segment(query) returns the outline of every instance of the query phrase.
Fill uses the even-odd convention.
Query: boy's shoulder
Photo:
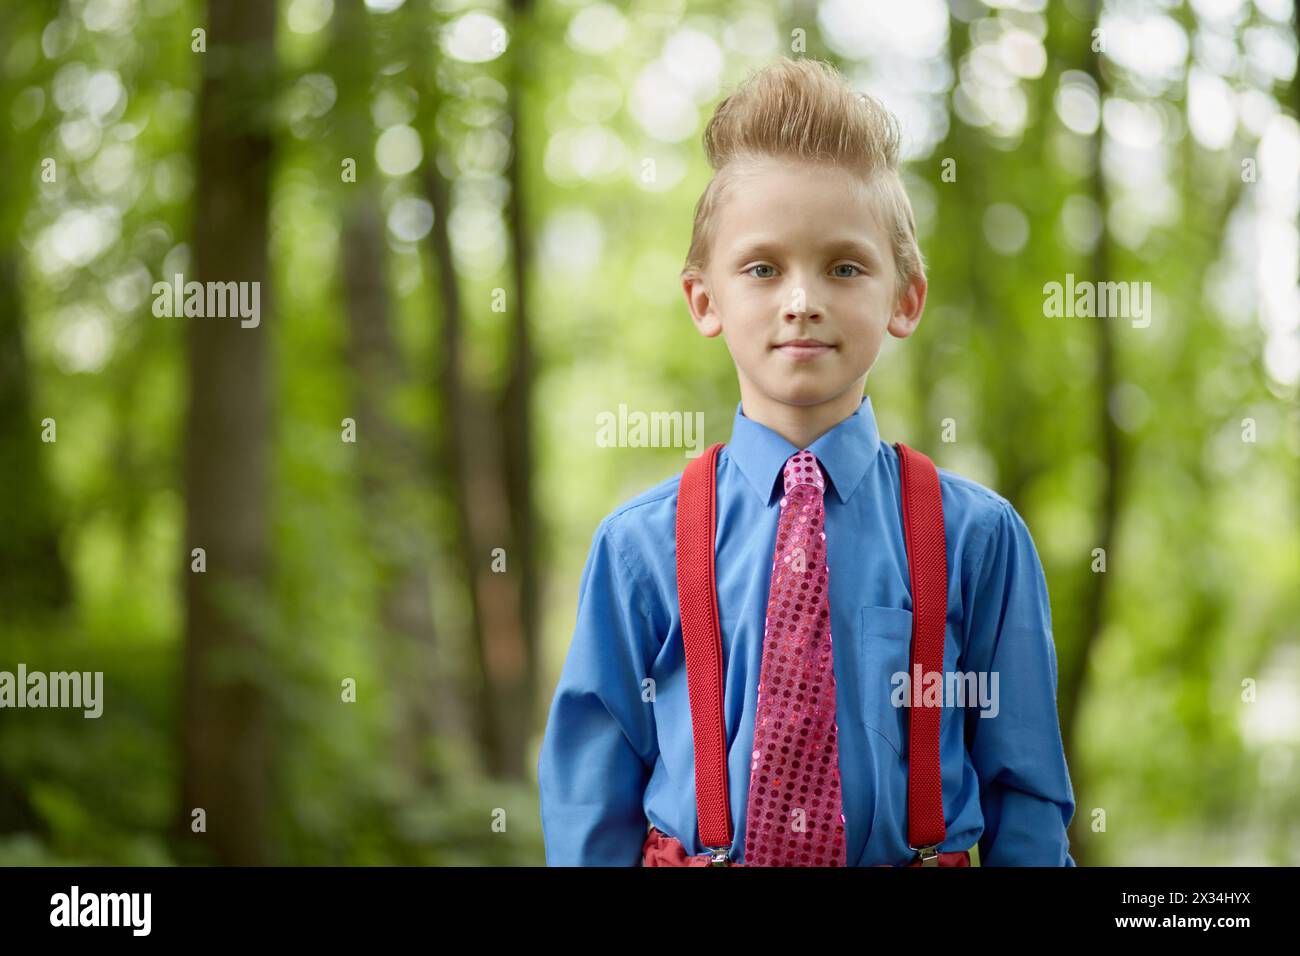
[[[661,557],[665,552],[663,543],[672,541],[675,535],[677,494],[681,473],[672,475],[653,486],[624,500],[601,520],[593,533],[592,548],[610,548],[619,555],[628,572],[649,592],[662,594],[664,602],[669,600],[669,581],[666,576],[668,569]]]
[[[612,519],[620,515],[660,503],[674,503],[682,475],[681,470],[670,475],[655,485],[627,498],[611,511],[606,520]]]
[[[678,471],[651,487],[626,498],[601,520],[595,532],[597,538],[606,535],[611,537],[619,544],[625,544],[630,539],[648,535],[663,540],[664,536],[671,537],[675,532],[677,490],[682,476]]]
[[[1030,538],[1029,530],[1009,499],[976,480],[936,464],[944,512],[945,534],[957,553],[965,556],[961,561],[962,573],[977,565],[990,547],[996,547],[998,541],[1019,536]],[[881,445],[896,480],[900,471],[899,454],[893,444],[882,441]]]
[[[988,525],[1008,511],[1014,513],[1014,509],[1009,500],[989,487],[971,478],[936,464],[947,522],[951,525],[953,517],[981,525]],[[890,463],[890,467],[897,479],[900,469],[899,453],[891,442],[881,441],[881,447]]]
[[[939,477],[947,533],[964,541],[964,549],[972,558],[985,552],[1000,540],[1021,535],[1032,540],[1028,527],[1009,499],[980,482],[946,468],[935,466]]]
[[[1008,509],[1014,510],[1009,500],[1002,495],[978,481],[943,467],[935,466],[939,476],[941,490],[945,498],[945,506],[950,502],[977,519],[991,520]]]

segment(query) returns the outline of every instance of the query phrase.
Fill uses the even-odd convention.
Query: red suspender
[[[909,681],[914,681],[918,664],[923,678],[933,672],[940,672],[941,689],[947,600],[947,571],[945,535],[939,477],[931,458],[899,442],[895,444],[899,454],[903,520],[913,602],[913,628]],[[941,706],[911,706],[909,710],[908,844],[920,853],[926,862],[946,836],[942,798],[939,741]],[[911,685],[913,704],[918,689]]]
[[[716,522],[715,460],[722,444],[717,442],[687,466],[680,481],[676,521],[676,557],[679,607],[683,637],[694,742],[696,797],[700,841],[708,848],[729,847],[732,841],[726,770],[726,738],[723,705],[722,647],[715,586],[714,549]]]
[[[716,532],[716,458],[723,445],[715,443],[685,468],[679,487],[676,527],[676,551],[678,594],[694,740],[696,800],[700,842],[707,848],[730,847],[732,840],[726,769],[726,738],[723,711],[722,646],[717,605],[714,543]],[[923,675],[942,670],[947,600],[946,548],[939,480],[931,458],[901,443],[895,443],[900,459],[903,521],[913,599],[912,678],[916,663],[921,665]],[[926,862],[945,837],[939,754],[940,706],[911,706],[909,724],[908,843]]]

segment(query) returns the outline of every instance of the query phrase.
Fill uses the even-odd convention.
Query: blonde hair
[[[817,60],[784,58],[752,74],[717,106],[702,136],[706,155],[715,173],[696,204],[692,236],[682,277],[705,271],[716,230],[716,217],[731,186],[752,161],[766,157],[787,158],[835,166],[856,174],[872,191],[891,243],[898,280],[896,294],[900,296],[914,277],[924,276],[924,262],[917,242],[914,213],[898,171],[900,133],[897,119],[877,98],[854,91],[833,65]]]

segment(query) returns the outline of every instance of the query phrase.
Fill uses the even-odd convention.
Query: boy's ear
[[[928,286],[926,277],[921,273],[910,280],[896,303],[887,327],[888,331],[897,338],[906,338],[912,334],[920,321],[926,298]]]
[[[712,296],[708,290],[706,281],[702,275],[694,274],[683,277],[682,283],[692,320],[700,334],[706,337],[716,337],[722,330],[722,324]]]

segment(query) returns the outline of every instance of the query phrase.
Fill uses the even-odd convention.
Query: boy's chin
[[[845,389],[835,387],[836,383],[823,379],[819,381],[795,384],[787,382],[776,385],[766,391],[770,398],[782,404],[800,407],[808,407],[824,404],[838,397]]]

